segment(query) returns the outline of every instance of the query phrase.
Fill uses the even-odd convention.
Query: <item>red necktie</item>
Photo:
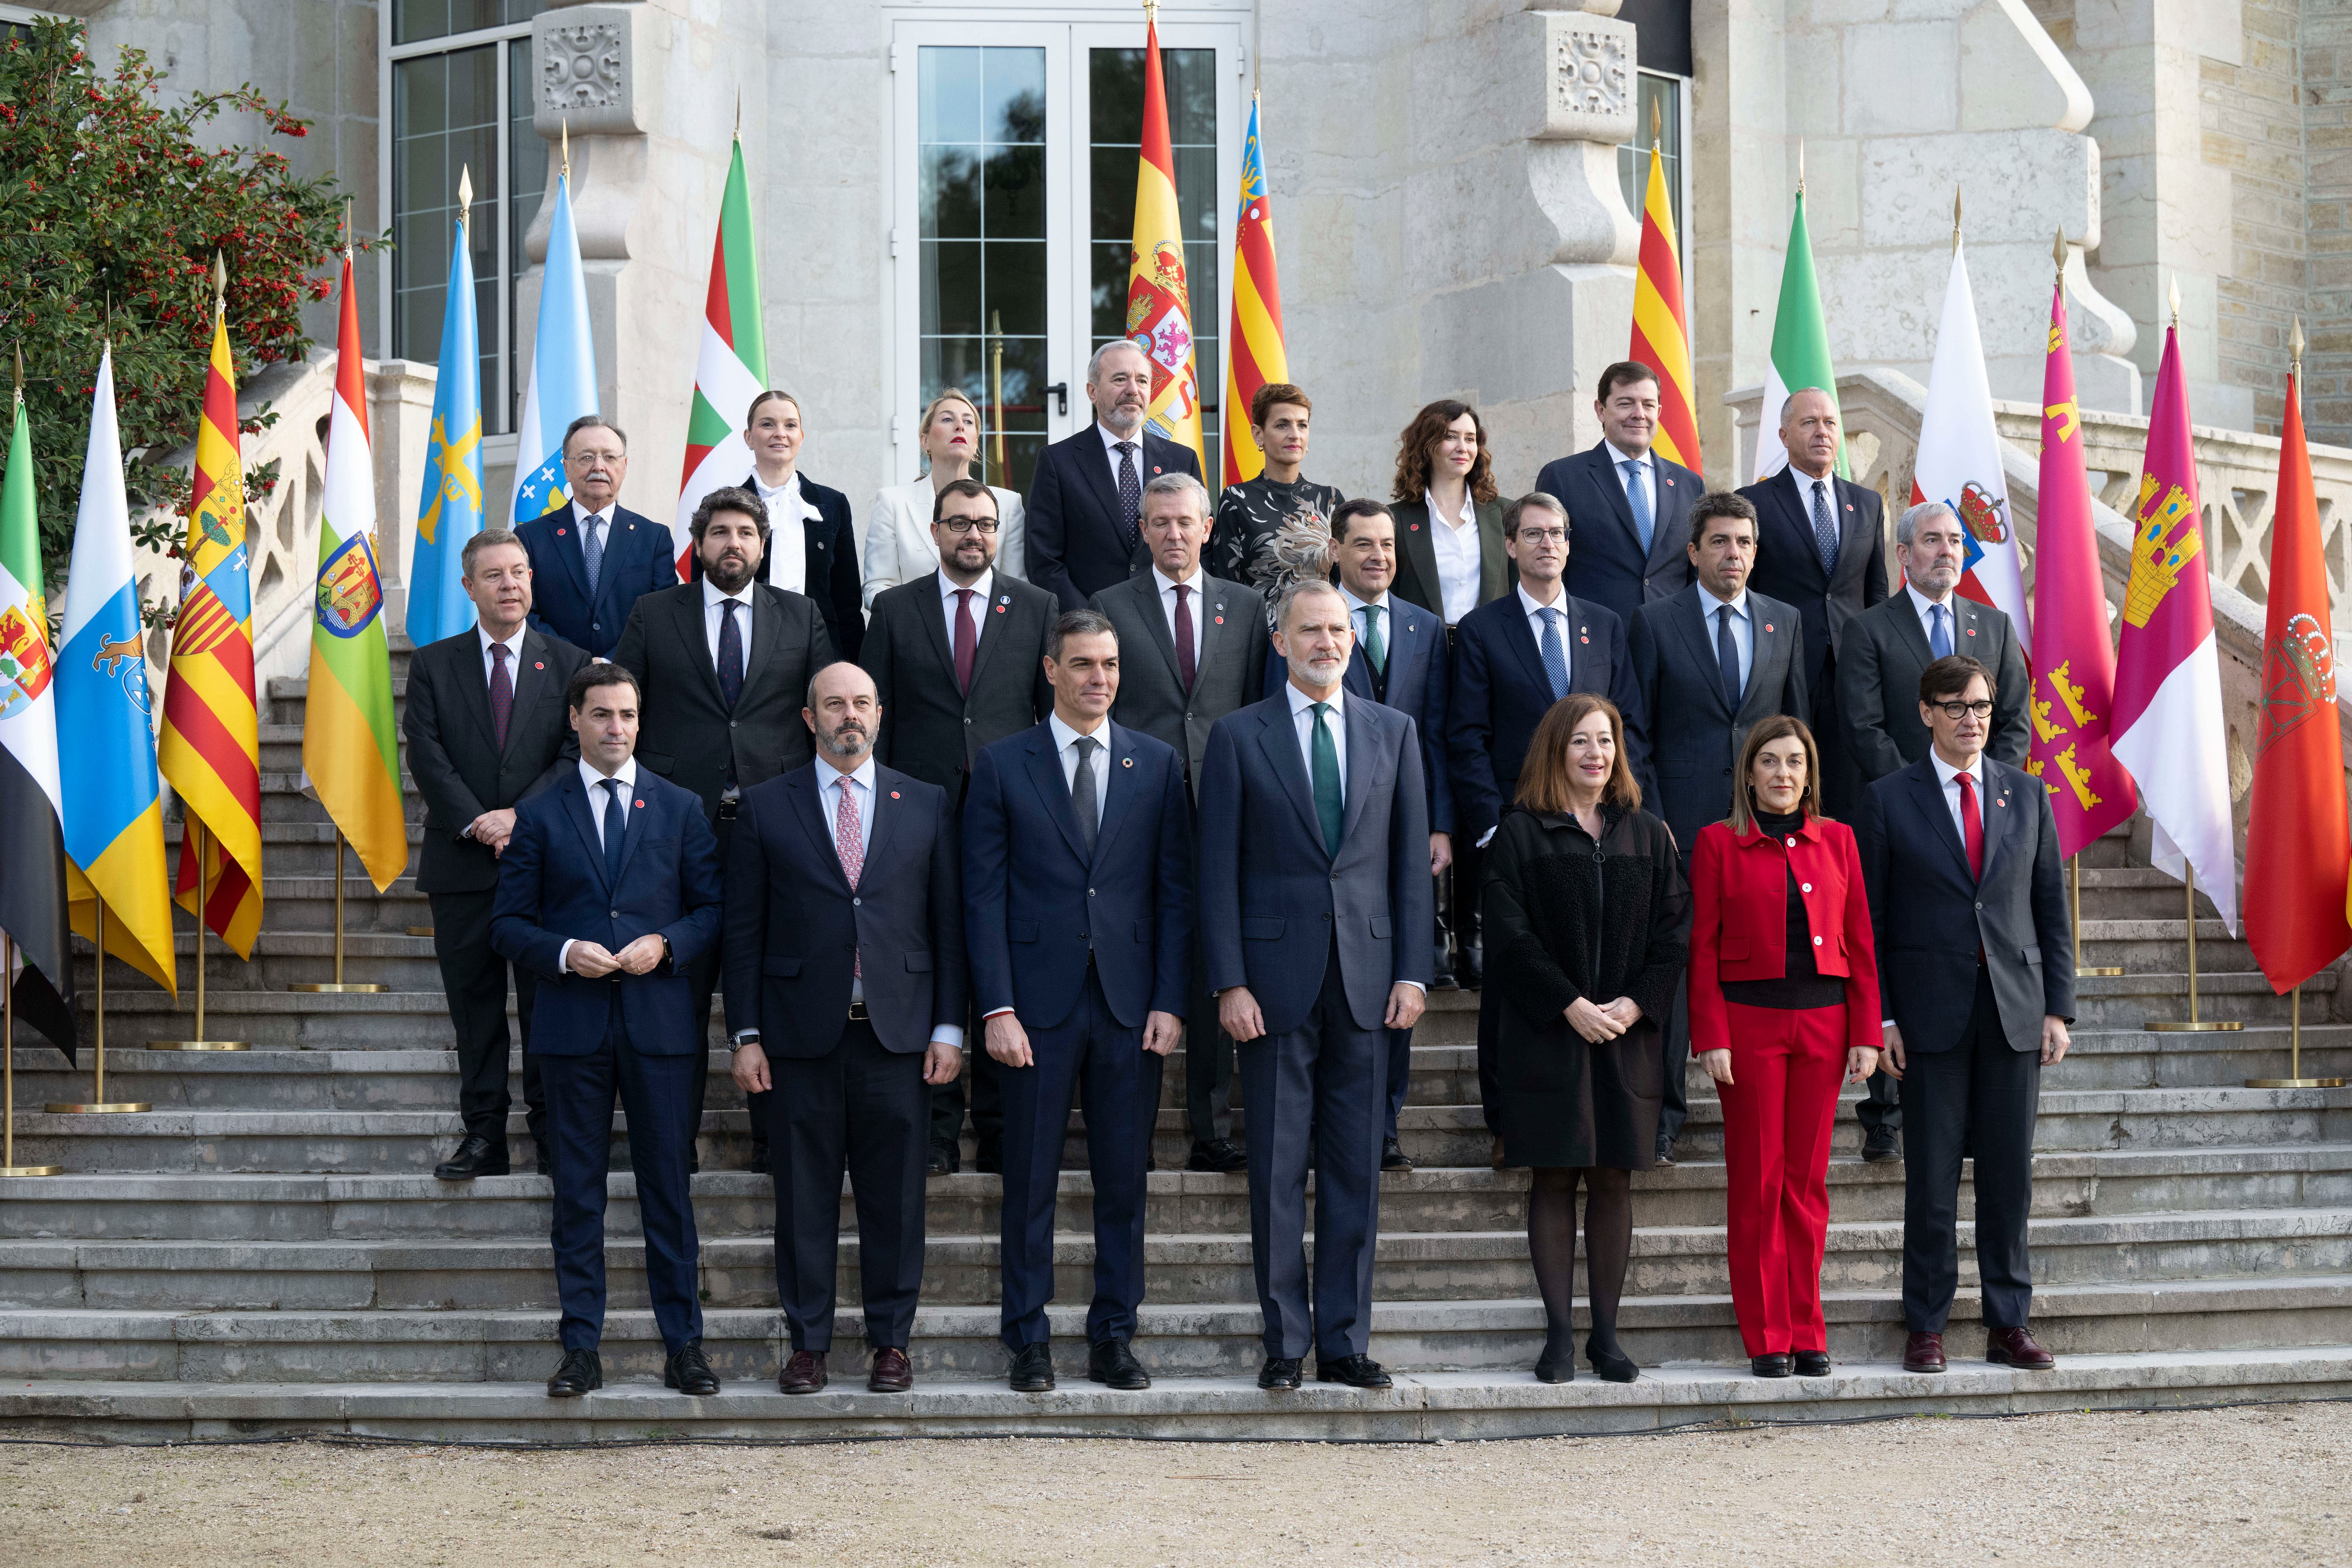
[[[1969,773],[1963,772],[1955,775],[1960,793],[1960,811],[1966,856],[1973,878],[1981,880],[1984,853],[1981,815],[1973,781]]]
[[[1189,694],[1193,688],[1196,673],[1193,620],[1188,604],[1189,585],[1178,584],[1174,590],[1176,596],[1174,633],[1180,677],[1184,690]]]
[[[959,604],[956,619],[953,655],[955,676],[960,694],[968,694],[973,670],[976,650],[976,626],[971,611],[974,589],[955,589]]]

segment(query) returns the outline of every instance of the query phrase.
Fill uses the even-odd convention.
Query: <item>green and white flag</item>
[[[710,268],[679,500],[673,526],[673,552],[683,577],[692,545],[689,524],[701,500],[713,489],[742,483],[755,463],[741,431],[753,399],[768,387],[756,250],[740,136],[734,142]]]
[[[1804,195],[1801,180],[1795,196],[1795,206],[1775,321],[1769,364],[1760,414],[1753,480],[1759,481],[1778,473],[1787,465],[1788,455],[1780,435],[1783,405],[1792,392],[1811,388],[1823,389],[1836,405],[1836,382],[1805,216]],[[1850,477],[1845,447],[1842,437],[1834,471],[1841,477]]]

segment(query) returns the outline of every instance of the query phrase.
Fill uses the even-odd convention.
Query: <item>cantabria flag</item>
[[[734,144],[710,268],[679,500],[673,525],[673,543],[681,579],[688,577],[691,519],[700,500],[714,489],[740,484],[755,465],[742,435],[744,414],[768,384],[756,251],[743,153],[739,134]]]
[[[1754,479],[1759,481],[1779,473],[1789,458],[1779,433],[1783,405],[1792,392],[1811,387],[1824,391],[1836,404],[1836,383],[1805,215],[1804,190],[1800,178],[1774,327],[1770,358],[1759,428]],[[1835,471],[1843,478],[1850,474],[1842,439]]]
[[[1965,529],[1968,549],[1958,593],[2004,612],[2011,619],[2030,664],[2033,647],[2011,512],[1992,411],[1984,356],[1963,249],[1956,240],[1922,422],[1911,498],[1914,503],[1934,499],[1950,506]]]

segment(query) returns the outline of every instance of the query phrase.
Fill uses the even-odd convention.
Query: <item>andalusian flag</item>
[[[1259,139],[1258,105],[1255,93],[1244,153],[1235,231],[1232,306],[1226,346],[1227,373],[1223,436],[1223,477],[1227,486],[1255,478],[1264,469],[1264,458],[1252,437],[1248,415],[1256,394],[1264,385],[1289,382],[1270,213]]]
[[[1192,447],[1206,472],[1183,242],[1156,22],[1148,21],[1144,104],[1133,231],[1127,333],[1152,363],[1152,387],[1147,426],[1164,438]]]
[[[484,524],[478,346],[475,282],[468,247],[469,171],[461,171],[460,205],[446,293],[436,387],[409,584],[406,630],[414,645],[420,647],[467,630],[477,623],[477,609],[462,586],[464,547]]]
[[[1656,453],[1694,471],[1702,469],[1691,355],[1675,233],[1660,152],[1654,143],[1650,162],[1628,358],[1647,365],[1659,374],[1659,425],[1653,445]]]
[[[200,919],[242,958],[248,957],[262,918],[263,889],[257,704],[251,624],[251,572],[247,542],[236,395],[223,300],[216,300],[216,320],[197,441],[193,510],[183,542],[179,606],[166,685],[158,755],[161,771],[183,801],[186,821],[174,889],[175,902]],[[200,869],[211,899],[198,912]],[[197,825],[203,826],[204,854],[196,854]]]
[[[689,576],[687,562],[692,548],[690,523],[699,501],[714,489],[741,484],[755,464],[740,431],[743,415],[768,384],[754,232],[740,134],[734,143],[710,268],[679,500],[673,525],[674,550],[682,581]]]
[[[407,848],[381,583],[373,551],[373,478],[364,401],[363,371],[349,250],[343,262],[335,395],[329,429],[303,752],[306,782],[351,844],[380,892],[405,869]]]
[[[1776,315],[1767,382],[1760,415],[1754,479],[1759,481],[1779,472],[1787,464],[1787,453],[1779,434],[1783,405],[1792,391],[1822,389],[1836,405],[1836,382],[1805,216],[1803,185],[1801,176]],[[1848,476],[1846,451],[1841,439],[1835,470],[1841,477]]]

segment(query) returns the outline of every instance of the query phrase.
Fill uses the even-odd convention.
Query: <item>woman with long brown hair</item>
[[[1821,814],[1819,752],[1803,721],[1776,714],[1753,725],[1740,749],[1728,820],[1703,827],[1693,846],[1689,995],[1691,1052],[1720,1089],[1727,1177],[1727,1248],[1734,1308],[1756,1376],[1826,1376],[1830,1371],[1820,1285],[1828,1214],[1825,1173],[1840,1084],[1864,1081],[1875,1069],[1882,1020],[1872,923],[1853,831]]]
[[[1444,398],[1425,405],[1402,433],[1392,491],[1399,557],[1392,594],[1407,602],[1440,614],[1449,627],[1479,605],[1504,595],[1511,579],[1502,537],[1502,505],[1483,426],[1475,410],[1466,403]]]
[[[1630,1173],[1653,1167],[1664,1075],[1663,1028],[1686,954],[1683,933],[1689,901],[1671,836],[1661,820],[1644,811],[1624,750],[1622,716],[1600,695],[1573,692],[1550,708],[1534,734],[1516,794],[1490,845],[1484,900],[1491,963],[1480,1027],[1495,1029],[1500,1130],[1508,1165],[1534,1166],[1528,1211],[1528,1248],[1547,1315],[1547,1342],[1535,1373],[1544,1383],[1570,1382],[1577,1188],[1585,1189],[1585,1247],[1591,1322],[1586,1354],[1604,1380],[1633,1382],[1640,1370],[1617,1342],[1616,1321],[1633,1240]]]

